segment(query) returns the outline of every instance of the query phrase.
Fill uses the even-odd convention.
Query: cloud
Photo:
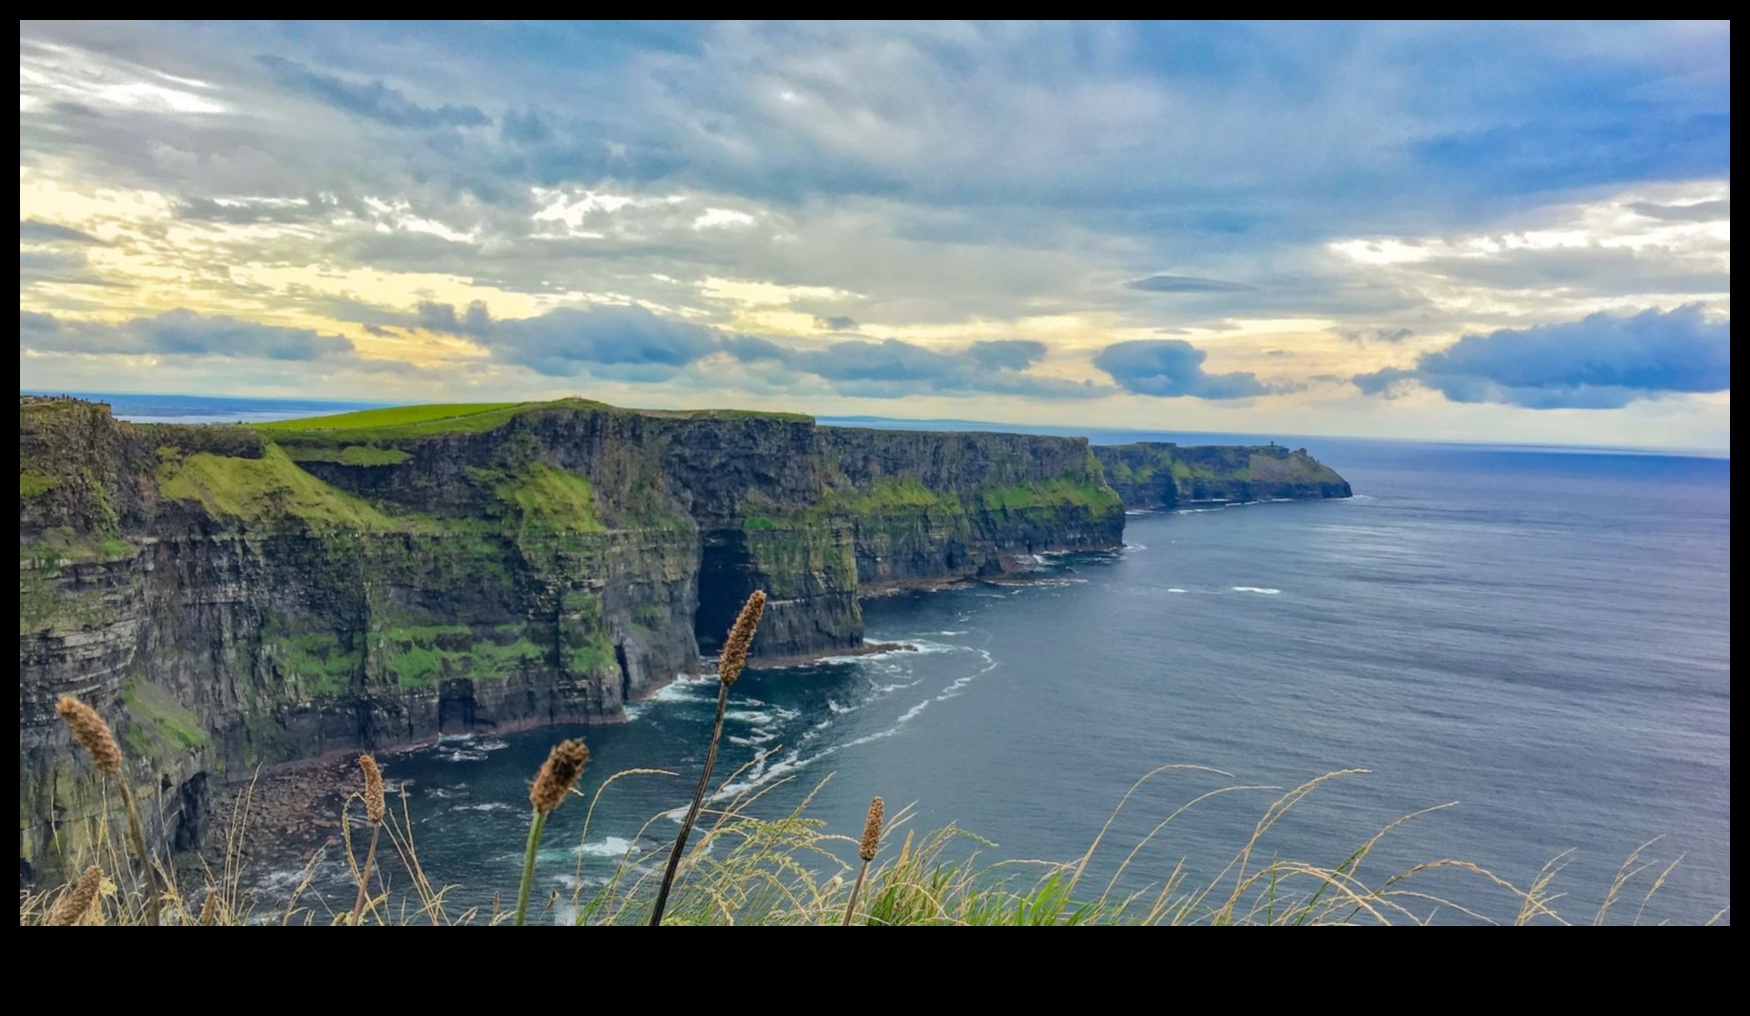
[[[317,72],[280,56],[262,55],[258,60],[281,85],[357,116],[393,126],[420,129],[451,127],[482,126],[491,123],[490,118],[478,107],[450,105],[422,106],[409,99],[404,93],[381,82],[357,83]]]
[[[1402,327],[1398,328],[1343,329],[1336,332],[1340,337],[1359,344],[1371,342],[1397,343],[1412,337],[1415,333],[1412,329]]]
[[[982,366],[987,368],[1020,371],[1043,359],[1049,350],[1044,343],[1032,340],[990,340],[973,343],[967,353]]]
[[[496,359],[528,367],[544,375],[558,377],[575,376],[590,366],[637,367],[644,368],[627,379],[646,381],[663,379],[720,349],[717,332],[705,327],[662,317],[637,306],[592,305],[587,307],[559,309],[534,318],[496,320],[482,336]],[[479,318],[487,319],[483,306]]]
[[[245,224],[254,223],[294,223],[311,221],[334,215],[336,211],[331,202],[314,201],[295,198],[261,199],[257,200],[233,199],[221,200],[197,196],[182,198],[178,203],[175,215],[180,219],[208,222]]]
[[[1187,276],[1165,275],[1155,275],[1124,282],[1124,288],[1141,291],[1161,293],[1208,293],[1253,291],[1256,287],[1244,284]]]
[[[1730,199],[1700,201],[1686,204],[1661,204],[1650,202],[1634,202],[1627,206],[1634,212],[1646,217],[1665,221],[1688,222],[1702,222],[1730,220]]]
[[[1412,369],[1392,368],[1355,376],[1352,381],[1366,394],[1390,394],[1400,385],[1413,380],[1455,402],[1508,404],[1535,409],[1575,408],[1614,409],[1635,401],[1669,394],[1718,392],[1730,389],[1730,322],[1707,319],[1698,303],[1667,311],[1649,310],[1628,317],[1597,313],[1574,322],[1467,335],[1448,349],[1423,355]]]
[[[492,331],[494,322],[485,303],[477,300],[470,303],[466,309],[459,314],[453,305],[430,301],[423,301],[416,305],[417,327],[436,332],[475,337],[485,336]]]
[[[1119,386],[1134,393],[1162,397],[1190,396],[1207,399],[1235,399],[1267,394],[1284,389],[1263,384],[1250,372],[1208,374],[1201,367],[1208,353],[1183,340],[1136,340],[1110,344],[1094,356],[1094,365],[1112,377]]]
[[[90,244],[102,244],[101,240],[91,234],[63,225],[32,219],[22,219],[20,223],[20,238],[22,243],[37,244],[69,243]]]
[[[898,339],[855,339],[819,344],[785,344],[765,337],[730,333],[661,316],[638,306],[601,305],[557,310],[526,319],[493,319],[481,304],[460,315],[450,305],[425,303],[417,310],[421,328],[468,335],[489,349],[497,360],[527,367],[545,376],[568,377],[588,374],[631,383],[667,382],[689,368],[707,372],[702,380],[721,379],[721,366],[702,362],[715,357],[768,372],[767,382],[782,384],[782,375],[814,377],[842,394],[889,399],[911,394],[983,392],[1049,398],[1088,398],[1112,393],[1108,386],[1028,374],[1025,370],[1046,356],[1047,346],[1032,340],[989,340],[940,349]]]
[[[103,287],[111,284],[93,271],[83,250],[62,251],[38,250],[20,250],[20,286],[46,282],[59,284]]]
[[[46,352],[250,358],[287,362],[304,362],[351,356],[355,350],[350,340],[338,335],[324,335],[311,330],[262,325],[222,316],[205,316],[186,310],[174,310],[156,316],[111,324],[107,323],[58,319],[54,315],[20,311],[21,348]]]
[[[1231,350],[1269,381],[1410,365],[1438,337],[1573,320],[1598,310],[1663,306],[1705,297],[1713,314],[1729,311],[1730,28],[1723,24],[833,24],[379,23],[21,22],[21,217],[103,237],[104,248],[21,228],[21,307],[76,319],[124,320],[161,311],[169,279],[193,307],[367,337],[361,325],[398,331],[372,355],[457,354],[419,328],[418,300],[442,301],[426,323],[488,350],[408,396],[442,398],[490,388],[549,393],[545,378],[604,370],[676,382],[651,400],[782,398],[812,409],[845,392],[971,394],[986,416],[1033,414],[984,395],[1058,389],[1079,368],[1115,391],[1084,359],[1106,344],[1139,337],[1191,339],[1233,322]],[[476,299],[502,315],[558,306],[642,306],[709,334],[668,342],[668,361],[597,363],[577,356],[627,357],[626,335],[590,323],[585,351],[561,334],[467,314]],[[1396,411],[1355,395],[1347,403],[1275,398],[1256,406],[1259,425],[1407,434]],[[1015,368],[971,343],[993,337],[1042,338],[1050,355]],[[709,291],[712,278],[798,295],[769,306]],[[172,389],[195,371],[134,362],[139,385]],[[819,350],[821,370],[911,372],[903,378],[824,378],[792,353]],[[1226,407],[1178,406],[1184,426],[1228,425]],[[282,391],[332,382],[317,369],[276,373]],[[1221,390],[1173,365],[1156,387]],[[1081,421],[1122,416],[1132,401],[1077,408]],[[1729,427],[1729,400],[1694,400],[1694,409]],[[851,338],[910,340],[903,348],[830,347]],[[1524,420],[1453,406],[1454,420]],[[1267,347],[1293,345],[1296,358],[1266,360]],[[553,374],[506,367],[519,355]],[[1265,323],[1308,322],[1278,337]],[[1384,339],[1410,327],[1413,347]]]

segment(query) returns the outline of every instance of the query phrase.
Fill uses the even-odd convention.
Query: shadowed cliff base
[[[51,706],[60,693],[77,693],[104,713],[132,749],[128,775],[157,838],[198,844],[207,823],[204,787],[269,764],[419,740],[444,732],[619,719],[625,704],[694,669],[749,589],[767,589],[771,601],[752,651],[754,664],[857,651],[863,642],[862,593],[1006,575],[1041,552],[1109,549],[1122,543],[1125,504],[1085,439],[992,433],[933,433],[824,427],[797,413],[631,411],[577,398],[543,403],[399,407],[247,427],[120,424],[100,402],[21,399],[21,879],[85,842],[91,820],[110,809],[89,772],[69,761]],[[1255,491],[1276,455],[1252,448],[1227,490]],[[1175,448],[1208,494],[1228,467]]]

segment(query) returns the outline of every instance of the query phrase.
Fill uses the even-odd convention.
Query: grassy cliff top
[[[679,419],[768,419],[811,423],[813,418],[805,414],[727,409],[687,410],[660,410],[628,409],[578,397],[555,400],[514,403],[474,403],[401,406],[279,421],[254,426],[277,440],[317,437],[328,440],[349,439],[363,440],[427,436],[450,433],[476,433],[495,429],[521,414],[558,409],[585,410]]]
[[[337,430],[395,428],[421,424],[454,423],[465,429],[460,422],[469,418],[517,407],[521,403],[473,403],[469,404],[441,404],[393,407],[287,420],[256,425],[262,430]]]

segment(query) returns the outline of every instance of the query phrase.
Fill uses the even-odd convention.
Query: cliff
[[[1283,446],[1181,446],[1171,443],[1144,442],[1122,445],[1094,446],[1092,451],[1103,466],[1106,480],[1129,509],[1171,508],[1188,501],[1244,502],[1277,499],[1319,499],[1352,497],[1351,485],[1333,470],[1311,457],[1304,448],[1291,451]]]
[[[103,711],[129,747],[129,775],[162,842],[185,848],[201,842],[209,781],[333,750],[408,741],[440,731],[618,719],[624,703],[697,666],[700,649],[713,650],[747,591],[764,587],[771,598],[753,653],[768,660],[853,648],[863,639],[859,594],[883,587],[999,573],[1037,551],[1112,547],[1122,539],[1122,506],[1084,440],[1001,434],[931,434],[818,427],[811,418],[787,414],[637,412],[579,400],[516,405],[406,407],[258,427],[138,426],[116,422],[101,403],[32,399],[20,404],[21,500],[21,879],[82,846],[112,805],[52,713],[58,695],[76,693]]]

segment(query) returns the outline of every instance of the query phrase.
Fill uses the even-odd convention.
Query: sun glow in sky
[[[1729,24],[1433,25],[109,24],[21,23],[21,385],[49,389],[446,401],[582,395],[631,406],[715,406],[1135,428],[1729,448]]]

